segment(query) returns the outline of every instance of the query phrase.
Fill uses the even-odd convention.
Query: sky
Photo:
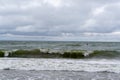
[[[0,40],[32,40],[61,41],[120,41],[120,0],[0,0]]]

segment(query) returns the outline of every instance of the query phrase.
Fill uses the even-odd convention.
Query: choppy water
[[[99,72],[100,73],[95,72],[89,73],[91,72],[81,72],[77,71],[79,72],[69,71],[33,71],[17,70],[1,70],[0,73],[0,80],[120,80],[120,76],[119,76],[120,74],[113,73]]]
[[[56,59],[58,60],[52,59],[38,59],[40,60],[34,59],[23,59],[15,58],[17,59],[11,58],[6,58],[0,59],[0,70],[1,68],[0,75],[0,80],[41,80],[82,80],[119,80],[120,78],[119,76],[120,72],[120,58],[119,60],[120,53],[112,53],[113,54],[118,55],[118,58],[106,59],[108,58],[90,59],[64,59]],[[103,50],[118,51],[120,52],[120,42],[76,42],[70,41],[72,42],[48,41],[0,41],[0,49],[3,50],[10,50],[8,51],[19,49],[37,49],[35,48],[42,49],[47,49],[60,51],[73,50],[85,50],[89,51],[98,50]],[[1,70],[5,68],[15,69],[17,70]],[[39,70],[37,71],[24,71],[26,70]],[[69,72],[63,71],[61,70],[66,70]],[[107,53],[108,55],[110,54],[108,53]],[[47,70],[49,71],[46,71]],[[56,71],[53,71],[54,70]],[[72,70],[74,71],[71,71]],[[84,72],[81,72],[82,71]]]
[[[1,58],[0,61],[0,80],[120,80],[120,62],[115,60],[91,60],[71,59],[37,59],[31,58],[33,59],[21,58]]]
[[[96,57],[95,55],[94,58],[114,58],[119,59],[120,57],[120,42],[86,42],[70,41],[0,41],[0,50],[5,50],[10,51],[20,49],[35,49],[48,50],[52,52],[58,52],[62,53],[69,50],[84,50],[89,51],[86,53],[90,53],[95,50],[104,50],[113,51],[111,52],[107,52],[104,56],[104,54],[101,55],[101,54]],[[117,52],[113,52],[114,51],[118,51]]]
[[[94,72],[109,72],[120,73],[120,61],[116,60],[110,60],[100,59],[102,60],[96,59],[90,59],[86,60],[82,59],[47,59],[41,58],[37,59],[31,58],[0,58],[0,69],[6,69],[10,68],[8,69],[24,70],[60,70],[58,71],[62,70],[75,71],[79,71]]]
[[[22,49],[34,49],[38,48],[42,49],[41,48],[45,49],[60,50],[118,50],[119,52],[120,48],[120,42],[83,42],[67,41],[69,42],[61,41],[0,41],[0,49],[7,50]]]
[[[120,62],[116,60],[90,60],[72,59],[37,59],[31,58],[33,59],[21,58],[1,58],[0,61],[0,80],[120,80]]]

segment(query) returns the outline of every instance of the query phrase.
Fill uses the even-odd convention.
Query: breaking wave
[[[88,54],[86,57],[91,58],[100,58],[111,59],[118,58],[119,60],[120,56],[120,52],[118,51],[110,51],[98,50],[100,51],[97,50],[95,51],[94,51]]]

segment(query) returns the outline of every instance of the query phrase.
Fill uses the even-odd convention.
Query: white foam
[[[94,59],[90,60],[91,59],[87,60],[83,59],[84,60],[80,59],[45,59],[41,58],[43,59],[26,58],[0,58],[0,69],[10,68],[11,69],[27,70],[67,70],[72,71],[70,70],[75,71],[86,71],[91,72],[102,71],[106,71],[111,72],[120,73],[120,61],[118,60],[92,60]]]

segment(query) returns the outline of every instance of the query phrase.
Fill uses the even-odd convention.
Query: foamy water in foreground
[[[87,72],[71,71],[50,71],[52,70],[48,71],[42,70],[35,71],[19,70],[0,70],[0,80],[120,80],[120,76],[119,76],[120,74],[115,73],[101,72]]]
[[[102,71],[111,72],[120,73],[120,61],[118,60],[109,60],[101,59],[103,60],[97,59],[48,59],[40,58],[42,59],[26,58],[0,58],[0,69],[5,69],[7,68],[19,70],[61,70],[76,71],[80,71],[95,72],[104,72]]]

